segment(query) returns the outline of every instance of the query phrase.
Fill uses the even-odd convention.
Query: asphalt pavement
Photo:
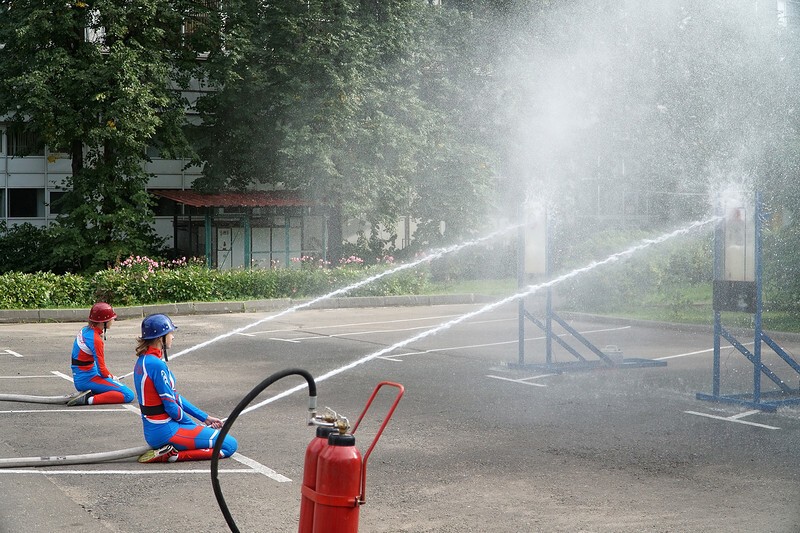
[[[108,333],[108,367],[118,376],[133,370],[133,348],[142,315],[157,311],[173,314],[179,327],[169,363],[181,393],[206,411],[224,418],[263,379],[288,368],[304,368],[316,378],[320,408],[327,406],[355,422],[379,382],[402,383],[406,390],[370,457],[366,471],[365,504],[360,507],[360,532],[596,532],[687,531],[798,533],[800,529],[800,474],[796,444],[800,435],[800,409],[789,407],[771,413],[696,400],[696,393],[710,391],[712,339],[709,328],[609,320],[583,316],[569,316],[570,324],[596,346],[618,346],[623,357],[666,362],[666,366],[559,373],[517,367],[519,340],[517,307],[513,304],[494,308],[470,295],[469,301],[370,305],[345,307],[343,301],[292,310],[293,301],[262,311],[240,311],[238,304],[218,311],[162,307],[123,311]],[[145,465],[126,459],[109,463],[0,470],[0,532],[99,531],[131,532],[188,530],[216,533],[227,529],[211,486],[207,462]],[[314,434],[306,423],[307,392],[296,377],[285,378],[256,397],[230,430],[240,443],[238,455],[220,462],[220,486],[240,531],[297,531],[304,450]],[[75,407],[0,401],[0,458],[84,454],[143,445],[136,405]],[[82,318],[74,321],[8,322],[0,325],[0,390],[5,393],[53,395],[70,393],[68,353]],[[754,376],[750,362],[726,345],[723,349],[722,381],[725,392],[746,391]],[[356,432],[357,446],[365,453],[386,418],[395,391],[383,389]],[[540,331],[527,322],[524,343],[527,362],[542,362],[545,344]],[[790,354],[800,353],[800,343],[788,336],[777,339]],[[764,351],[765,362],[786,376],[779,358]],[[570,361],[569,353],[556,346],[555,361]]]

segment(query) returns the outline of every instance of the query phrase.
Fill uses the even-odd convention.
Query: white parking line
[[[355,360],[317,377],[314,381],[318,384],[327,379],[334,376],[379,357],[392,351],[403,347],[415,341],[434,333],[439,330],[453,324],[447,323],[425,332],[421,334],[384,348],[378,351]],[[241,414],[245,414],[283,398],[308,387],[308,383],[303,383],[277,394],[258,403],[250,406],[241,411]],[[456,323],[460,323],[473,314],[463,315],[451,322]],[[631,327],[629,326],[617,328],[611,328],[611,330],[628,329]]]
[[[10,473],[35,473],[68,475],[83,474],[95,475],[104,474],[135,475],[164,474],[208,474],[211,469],[191,469],[147,468],[146,470],[136,469],[94,470],[44,470],[40,468],[14,469],[0,469],[0,475]],[[244,469],[229,469],[219,470],[219,472],[236,473],[249,473],[260,474],[281,483],[293,481],[291,479],[252,459],[237,452],[230,458],[248,467]]]
[[[428,329],[430,326],[425,325],[411,328],[376,330],[369,330],[336,334],[324,335],[316,335],[296,338],[291,341],[298,342],[312,340],[353,337],[363,335],[387,333],[396,333]],[[283,339],[272,339],[275,340],[285,340]]]
[[[121,406],[125,409],[130,411],[135,414],[140,416],[141,412],[139,408],[132,404],[124,404]]]
[[[415,351],[408,351],[405,353],[378,357],[378,358],[395,362],[403,362],[403,359],[398,359],[398,358],[407,356],[422,355],[438,352],[446,351],[494,346],[517,343],[517,339],[512,341],[504,341],[492,343],[486,343],[471,345],[466,345],[432,349]],[[537,340],[545,337],[538,337],[536,338],[530,338],[524,340]]]
[[[163,469],[155,470],[149,468],[145,471],[137,470],[65,470],[59,471],[49,470],[40,472],[47,474],[59,474],[63,475],[86,474],[96,475],[101,474],[142,475],[168,473],[173,474],[191,474],[202,473],[207,474],[210,470],[167,470]],[[237,452],[231,458],[250,468],[247,469],[237,469],[219,470],[219,472],[236,473],[254,473],[261,474],[280,483],[293,481],[291,479],[252,459]],[[123,404],[119,407],[107,408],[82,408],[19,410],[0,411],[0,414],[35,413],[62,413],[66,412],[73,413],[110,412],[128,411],[137,415],[141,414],[139,408],[132,404]],[[0,474],[9,473],[38,473],[40,470],[28,470],[0,469]],[[69,377],[55,370],[53,373],[71,381]]]
[[[515,379],[493,375],[487,375],[486,377],[507,381],[528,385],[541,387],[545,387],[548,385],[537,383],[532,383],[527,381],[529,380],[552,376],[557,374],[545,374],[543,375],[539,375],[526,378]]]
[[[290,482],[291,479],[282,475],[258,462],[254,460],[242,455],[238,451],[231,456],[231,458],[238,461],[243,464],[252,468],[254,472],[260,473],[278,482]]]
[[[431,349],[422,351],[409,351],[403,354],[388,355],[377,358],[395,362],[402,362],[403,360],[397,358],[412,355],[422,355],[436,352],[454,350],[468,349],[519,343],[518,338],[514,340],[468,345]],[[623,327],[607,328],[595,330],[591,330],[580,332],[584,334],[614,331],[626,329],[630,329],[631,326],[621,326]],[[537,337],[530,337],[523,339],[526,341],[544,340],[546,336],[539,336]],[[568,335],[565,333],[558,336],[563,336]]]
[[[761,412],[762,411],[756,410],[725,417],[691,411],[684,411],[684,413],[724,421],[732,422],[774,430],[778,430],[782,428],[740,420],[742,417]]]
[[[736,419],[743,418],[750,415],[759,413],[762,411],[756,410],[752,410],[727,417],[730,419]]]
[[[235,452],[231,458],[251,468],[254,473],[259,473],[279,482],[289,482],[291,479],[278,473],[274,470],[252,459],[245,456],[238,452]],[[132,404],[126,404],[122,406],[137,415],[142,414],[139,408]]]
[[[315,330],[360,326],[364,326],[382,324],[388,324],[410,322],[426,320],[438,320],[444,318],[452,318],[460,315],[438,315],[440,316],[421,317],[417,318],[390,320],[377,321],[342,324],[336,324],[324,326],[314,326]],[[246,335],[254,336],[254,335],[267,333],[268,334],[282,332],[293,332],[303,328],[302,326],[298,328],[285,328],[259,331],[251,332]]]
[[[11,355],[18,358],[22,358],[23,356],[20,354],[14,351],[8,349],[4,349],[3,352],[7,354]]]
[[[56,377],[58,376],[48,375],[34,375],[22,376],[16,375],[18,376],[0,376],[0,379],[32,379],[51,378]]]
[[[695,355],[706,353],[713,352],[713,348],[706,349],[690,352],[657,358],[653,359],[657,361],[665,360]],[[740,343],[745,346],[746,346],[755,344],[753,342],[746,343]]]
[[[394,329],[380,329],[359,331],[326,335],[313,335],[302,337],[298,337],[291,340],[271,337],[270,340],[281,340],[291,342],[295,342],[317,340],[335,338],[345,338],[363,335],[367,335],[389,333],[399,333],[429,329],[429,325],[408,328]],[[496,322],[510,321],[510,319],[495,319],[493,320],[469,322],[469,324],[476,324]]]

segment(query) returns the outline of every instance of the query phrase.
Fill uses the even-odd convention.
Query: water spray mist
[[[466,320],[495,309],[516,300],[553,286],[584,273],[628,257],[639,251],[678,236],[688,234],[694,230],[720,220],[719,215],[704,220],[695,222],[685,227],[652,239],[646,239],[635,245],[625,250],[612,255],[600,261],[595,261],[584,267],[579,268],[546,282],[540,284],[527,286],[524,290],[495,302],[486,305],[472,312],[460,316],[440,325],[361,358],[341,367],[319,376],[314,380],[318,383],[367,362],[422,339],[447,329]],[[267,399],[244,410],[242,414],[246,413],[285,397],[305,388],[304,383]]]
[[[263,323],[276,319],[298,310],[310,307],[320,302],[351,291],[398,272],[409,269],[441,257],[447,254],[454,253],[463,249],[480,244],[517,229],[520,225],[514,225],[491,233],[483,237],[431,251],[430,253],[412,262],[403,264],[329,293],[291,307],[276,314],[265,317],[245,326],[233,330],[181,351],[171,356],[172,360],[183,355],[207,346],[218,341],[243,332]],[[131,372],[122,377],[131,376]]]

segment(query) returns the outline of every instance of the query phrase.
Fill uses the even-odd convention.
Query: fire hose
[[[78,391],[78,392],[66,395],[50,396],[46,396],[19,394],[0,394],[0,401],[8,401],[29,403],[65,405],[76,396],[81,394],[85,391]],[[120,381],[127,376],[116,377],[112,376],[113,379]]]
[[[32,403],[47,404],[65,404],[76,395],[75,394],[54,396],[42,396],[18,394],[0,394],[0,401],[8,401]]]
[[[309,391],[308,426],[318,426],[315,437],[306,449],[305,457],[299,527],[299,533],[358,533],[358,509],[365,501],[367,461],[396,408],[404,392],[404,387],[397,383],[383,381],[377,385],[352,429],[348,419],[327,408],[327,412],[318,416],[316,412],[317,398],[315,380],[306,370],[288,369],[271,375],[254,388],[236,407],[225,421],[212,451],[211,466],[211,478],[214,494],[228,526],[233,533],[240,533],[222,495],[218,477],[218,465],[223,441],[236,419],[255,398],[272,383],[291,375],[299,375],[307,380]],[[398,392],[364,456],[355,446],[355,433],[378,393],[385,386],[395,387]]]
[[[138,456],[151,449],[150,445],[141,447],[124,449],[115,451],[73,455],[63,456],[49,456],[18,458],[10,458],[0,459],[0,468],[10,468],[33,467],[64,465],[87,464],[123,459]]]
[[[317,398],[316,385],[310,373],[301,369],[288,369],[274,373],[264,380],[242,399],[234,409],[224,423],[217,438],[213,451],[211,462],[211,480],[214,493],[221,511],[231,531],[235,533],[240,532],[237,527],[223,496],[218,477],[218,465],[222,444],[239,414],[264,390],[275,382],[292,375],[299,375],[307,380],[309,392],[309,413],[312,420],[316,413],[316,404]]]
[[[59,456],[44,456],[0,459],[0,468],[44,467],[49,466],[86,464],[91,464],[117,460],[133,457],[137,457],[151,449],[150,445],[104,452]],[[68,395],[46,396],[15,394],[0,394],[0,401],[11,401],[44,404],[58,404],[65,405],[81,391]]]

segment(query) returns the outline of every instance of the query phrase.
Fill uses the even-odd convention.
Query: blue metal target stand
[[[720,218],[715,231],[713,301],[714,319],[713,373],[712,394],[696,393],[696,399],[740,405],[774,413],[778,407],[800,403],[800,389],[793,388],[762,361],[762,344],[767,344],[796,374],[800,373],[800,365],[762,330],[762,237],[763,207],[759,193],[755,194],[755,208],[748,213],[741,200],[720,201],[717,214]],[[753,365],[753,385],[752,392],[725,395],[721,394],[720,350],[722,337]],[[752,353],[722,325],[722,311],[753,313],[754,335],[754,344]],[[762,375],[772,381],[777,388],[769,391],[762,391]],[[797,374],[792,378],[797,382]]]
[[[665,361],[623,357],[622,352],[616,345],[607,345],[602,349],[596,346],[553,310],[552,286],[546,286],[544,313],[544,320],[539,319],[526,309],[525,297],[518,300],[518,361],[507,363],[508,368],[541,371],[550,373],[668,366]],[[550,234],[547,216],[543,210],[530,214],[526,210],[524,222],[518,233],[517,259],[518,285],[521,290],[533,275],[550,279]],[[527,363],[525,359],[525,321],[529,321],[545,333],[545,363]],[[575,360],[561,361],[554,361],[553,348],[554,341],[570,354]],[[578,342],[584,347],[582,352],[564,338],[569,338],[573,343]],[[554,323],[566,333],[560,334],[554,332]]]

